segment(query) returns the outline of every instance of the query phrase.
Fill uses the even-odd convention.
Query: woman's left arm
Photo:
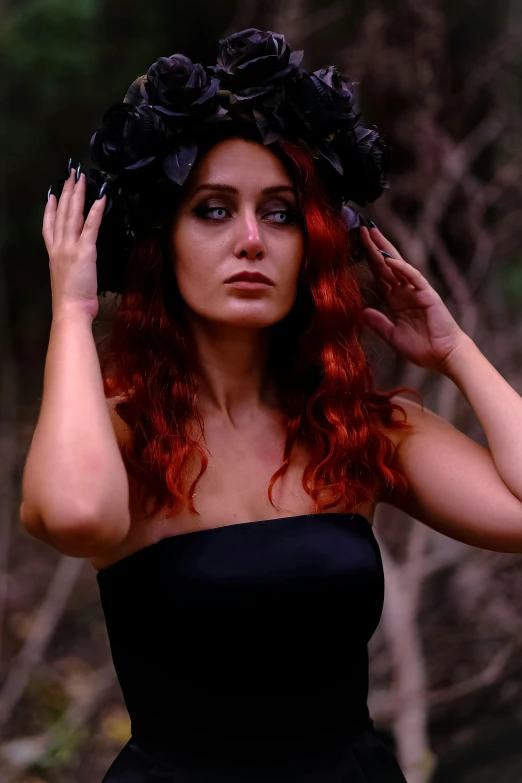
[[[487,359],[470,337],[466,336],[447,358],[441,368],[441,372],[455,383],[472,407],[484,431],[497,471],[510,492],[522,502],[522,398]]]
[[[408,478],[407,494],[395,490],[381,501],[395,506],[442,533],[472,545],[496,551],[522,552],[522,398],[497,371],[455,321],[439,295],[419,271],[406,262],[377,228],[362,227],[360,231],[377,284],[383,293],[390,317],[370,307],[363,311],[364,322],[405,358],[417,365],[444,374],[454,382],[470,403],[486,435],[489,451],[436,414],[399,396],[392,399],[404,407],[413,426],[399,442],[393,464]]]

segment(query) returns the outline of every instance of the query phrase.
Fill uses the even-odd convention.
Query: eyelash
[[[288,215],[287,221],[283,223],[272,221],[275,225],[280,225],[282,226],[291,225],[296,222],[297,214],[292,210],[286,210],[283,209],[279,210],[274,210],[265,214],[273,214],[284,213]],[[228,211],[225,207],[220,206],[218,207],[200,207],[193,210],[200,217],[205,220],[209,220],[213,222],[221,222],[221,219],[216,220],[206,217],[206,213],[215,210],[220,209]]]

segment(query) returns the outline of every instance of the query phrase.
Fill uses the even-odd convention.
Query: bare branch
[[[105,665],[88,676],[82,688],[78,690],[64,714],[44,733],[27,737],[16,738],[5,742],[0,748],[0,757],[10,766],[9,770],[5,769],[1,770],[4,775],[25,770],[42,759],[48,753],[61,745],[68,736],[86,724],[93,716],[109,690],[116,681],[116,674],[112,660]]]
[[[431,707],[456,700],[492,684],[498,680],[507,662],[514,651],[516,646],[515,644],[507,644],[504,648],[500,649],[485,668],[480,672],[473,676],[445,688],[435,690],[428,693],[427,698]]]
[[[46,595],[33,622],[30,634],[20,651],[11,665],[9,672],[0,692],[0,729],[4,726],[14,708],[22,697],[29,678],[34,668],[38,665],[53,634],[64,612],[67,602],[85,562],[84,560],[63,555],[59,559]]]

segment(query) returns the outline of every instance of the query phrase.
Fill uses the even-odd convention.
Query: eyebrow
[[[220,192],[224,192],[236,194],[239,193],[238,189],[231,185],[220,183],[205,183],[198,186],[191,195],[194,196],[201,190],[210,190]],[[291,192],[297,199],[297,192],[295,188],[289,185],[279,185],[277,186],[272,186],[264,188],[260,191],[262,195],[282,192]]]

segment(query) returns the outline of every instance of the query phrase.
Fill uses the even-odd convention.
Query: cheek
[[[292,260],[289,265],[290,275],[297,280],[298,275],[304,261],[305,247],[305,242],[304,237],[300,234],[298,238],[294,238],[291,245],[288,249],[287,258]]]
[[[299,276],[304,260],[305,245],[303,237],[298,238],[294,237],[288,243],[285,248],[281,248],[280,257],[281,262],[279,280],[280,284],[278,298],[278,306],[285,308],[292,306],[297,295]]]
[[[204,288],[208,286],[212,279],[212,269],[216,267],[213,261],[212,250],[202,239],[201,234],[193,231],[186,230],[177,232],[173,246],[173,267],[181,294],[186,289],[191,289],[195,287]]]
[[[178,288],[183,299],[192,307],[196,304],[209,299],[211,291],[211,276],[210,272],[202,267],[195,256],[185,255],[180,261],[174,264],[174,272],[177,282]]]

